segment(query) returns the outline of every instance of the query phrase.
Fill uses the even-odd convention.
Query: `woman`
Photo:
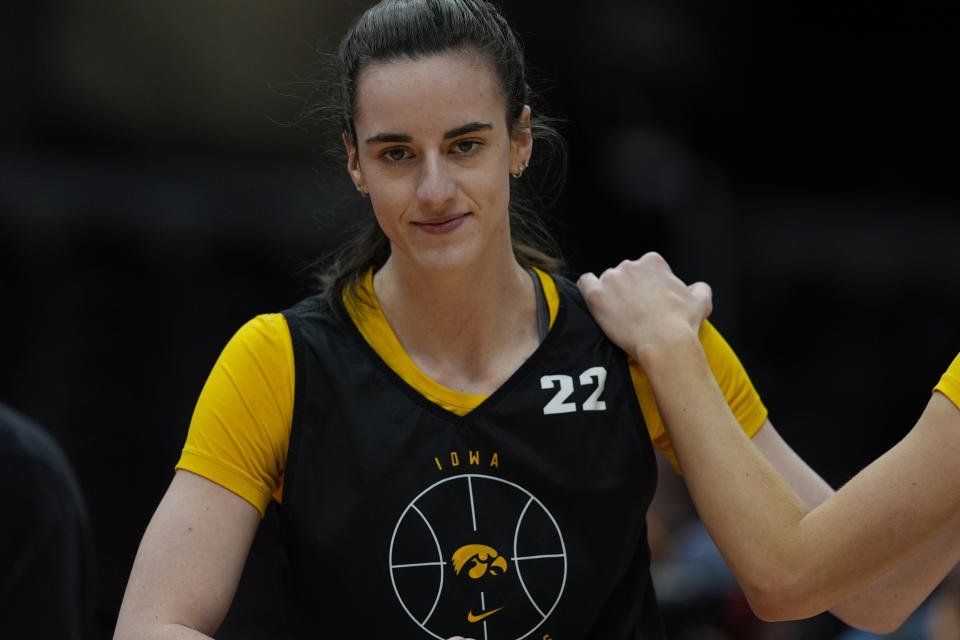
[[[349,177],[372,207],[369,230],[359,233],[326,274],[326,290],[283,312],[251,320],[228,344],[201,393],[177,472],[143,538],[121,608],[115,638],[206,637],[213,634],[229,607],[255,530],[271,499],[277,500],[292,572],[292,594],[300,635],[335,637],[664,638],[650,579],[645,517],[656,479],[652,443],[671,454],[646,377],[597,327],[574,284],[550,274],[560,263],[528,239],[539,234],[517,210],[513,192],[535,152],[534,138],[546,131],[531,114],[522,51],[514,33],[493,6],[480,0],[384,0],[363,14],[344,38],[339,51],[341,127]],[[824,500],[831,491],[779,438],[739,361],[713,327],[706,325],[701,335],[711,365],[742,428],[812,503]],[[854,624],[870,625],[879,613],[904,617],[932,588],[908,570],[871,586],[834,611]]]
[[[710,311],[710,289],[701,283],[686,288],[657,254],[648,254],[636,262],[624,263],[599,277],[586,273],[579,282],[587,302],[607,335],[640,362],[651,382],[669,432],[685,470],[685,478],[699,512],[757,612],[766,619],[791,619],[812,616],[839,602],[907,559],[916,566],[925,565],[926,580],[935,585],[960,561],[960,413],[960,354],[943,374],[918,422],[903,440],[863,470],[833,496],[811,511],[740,431],[714,381],[697,338],[698,327]]]

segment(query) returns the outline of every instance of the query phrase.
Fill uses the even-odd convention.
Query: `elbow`
[[[779,622],[809,618],[825,611],[826,607],[821,604],[809,588],[805,588],[805,582],[802,576],[785,570],[767,571],[748,581],[741,580],[741,585],[748,602],[755,616],[765,622]]]
[[[850,626],[873,633],[883,635],[892,633],[896,631],[902,626],[906,619],[904,616],[894,621],[881,621],[873,620],[860,623],[845,622]]]
[[[861,630],[882,635],[893,633],[901,627],[909,616],[911,612],[902,612],[889,607],[862,612],[847,613],[842,606],[831,610],[830,612],[848,626]]]
[[[757,618],[766,622],[781,622],[802,619],[816,614],[805,614],[791,602],[789,598],[780,595],[774,592],[749,592],[745,590],[745,594],[752,611]]]
[[[823,613],[833,605],[809,578],[801,572],[778,571],[766,573],[747,583],[740,582],[754,615],[765,622],[779,622],[804,619]],[[890,634],[903,625],[911,611],[904,611],[902,607],[849,607],[839,605],[829,610],[833,615],[851,627],[878,634]]]

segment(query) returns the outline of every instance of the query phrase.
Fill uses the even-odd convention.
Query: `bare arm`
[[[960,559],[960,517],[956,517],[952,523],[911,557],[848,599],[831,607],[829,611],[851,626],[880,633],[888,633],[896,629],[925,599]],[[791,449],[768,420],[751,441],[777,470],[800,497],[808,508],[814,508],[835,494],[833,489]]]
[[[960,473],[955,462],[960,452],[960,412],[943,395],[935,394],[915,427],[905,439],[856,476],[836,494],[808,513],[807,507],[749,441],[728,412],[718,388],[714,394],[705,359],[701,366],[692,348],[676,346],[672,360],[660,368],[664,379],[651,381],[698,510],[760,617],[776,620],[811,616],[847,599],[918,551],[926,542],[941,534],[960,511]],[[677,358],[677,351],[689,352]]]
[[[593,313],[609,337],[637,359],[649,377],[697,509],[757,613],[766,620],[808,617],[846,600],[920,550],[929,541],[945,535],[960,513],[960,412],[947,398],[936,392],[915,427],[900,443],[865,469],[839,491],[812,511],[741,431],[711,373],[695,331],[710,304],[703,302],[703,285],[689,288],[672,276],[661,257],[649,255],[605,273],[600,281],[587,274],[580,282]]]
[[[211,637],[225,617],[236,590],[248,552],[260,521],[260,514],[251,504],[223,487],[187,471],[178,471],[149,524],[140,545],[126,589],[113,640],[132,640],[197,639]]]

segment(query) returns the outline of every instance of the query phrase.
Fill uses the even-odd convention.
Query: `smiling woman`
[[[203,638],[214,634],[228,609],[261,516],[276,501],[290,567],[296,637],[568,638],[613,640],[665,638],[650,575],[645,516],[656,480],[654,446],[674,460],[646,375],[599,329],[576,286],[558,274],[561,263],[537,223],[518,206],[517,191],[529,163],[551,147],[539,143],[551,131],[532,113],[520,41],[497,10],[484,0],[384,0],[364,13],[345,36],[338,53],[339,122],[349,177],[370,203],[366,227],[328,265],[323,290],[284,311],[251,319],[227,344],[201,392],[175,477],[141,541],[118,621],[115,638]],[[700,333],[707,360],[740,427],[810,503],[825,500],[832,491],[779,438],[739,360],[716,330],[706,323]],[[928,580],[905,588],[900,576],[865,587],[866,597],[836,610],[849,619],[871,621],[878,607],[896,614],[913,607],[933,586]]]
[[[364,70],[357,81],[355,127],[357,146],[347,140],[348,170],[357,187],[369,193],[377,221],[392,245],[390,256],[373,280],[376,289],[379,283],[422,280],[419,271],[449,279],[456,272],[489,281],[530,283],[512,254],[508,215],[511,173],[519,173],[530,158],[533,144],[529,129],[530,108],[525,106],[516,122],[509,122],[497,79],[491,66],[474,52],[463,51],[377,64]]]

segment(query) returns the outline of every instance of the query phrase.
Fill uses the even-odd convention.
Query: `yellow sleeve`
[[[699,335],[710,367],[734,415],[747,435],[752,438],[763,425],[767,417],[767,411],[741,363],[730,346],[712,324],[704,322]],[[631,359],[630,372],[649,436],[654,445],[664,453],[679,474],[680,466],[665,429],[648,379],[637,363]]]
[[[244,325],[227,344],[210,373],[197,402],[181,457],[176,467],[198,474],[232,491],[255,506],[263,516],[272,496],[279,500],[291,428],[294,398],[294,359],[289,329],[282,314],[259,315]]]
[[[934,389],[935,391],[939,391],[945,395],[960,409],[960,354],[958,354],[941,378],[941,379]]]

